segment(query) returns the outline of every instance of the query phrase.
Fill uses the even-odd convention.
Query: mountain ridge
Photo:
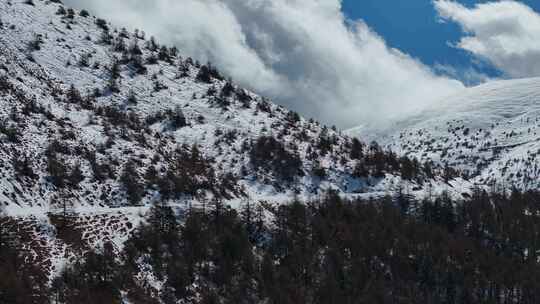
[[[467,177],[474,183],[509,189],[513,187],[522,190],[536,189],[540,186],[536,181],[539,174],[537,157],[540,146],[539,120],[540,106],[540,78],[523,78],[525,79],[495,81],[467,89],[460,93],[434,103],[432,107],[409,119],[395,122],[389,128],[362,128],[347,131],[348,135],[369,136],[375,134],[383,146],[400,154],[418,158],[423,161],[429,161],[458,168],[466,172]]]

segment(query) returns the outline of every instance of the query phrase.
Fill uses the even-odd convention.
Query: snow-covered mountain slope
[[[161,46],[153,39],[144,39],[144,33],[116,30],[103,20],[64,8],[55,1],[16,2],[3,0],[0,4],[0,49],[0,70],[2,154],[2,168],[0,200],[5,206],[48,210],[59,200],[57,196],[68,197],[73,206],[120,206],[132,203],[142,205],[158,200],[181,200],[217,197],[232,203],[244,198],[261,199],[277,202],[290,199],[294,195],[304,196],[317,195],[321,189],[333,188],[345,194],[379,191],[386,191],[398,172],[373,178],[369,173],[357,178],[352,173],[358,164],[365,161],[354,150],[368,150],[338,132],[302,118],[252,93],[233,85],[212,68],[181,57],[181,51]],[[139,191],[126,190],[126,183],[132,183]]]
[[[171,205],[179,212],[191,205],[212,205],[216,200],[236,207],[246,201],[264,201],[272,204],[312,198],[332,188],[344,196],[382,196],[401,188],[416,196],[424,195],[428,184],[430,192],[449,190],[453,196],[461,196],[470,186],[462,180],[444,181],[436,170],[425,171],[421,165],[385,152],[375,145],[367,146],[352,138],[293,113],[233,84],[211,67],[181,56],[181,50],[162,46],[139,31],[131,32],[115,28],[103,20],[65,8],[57,1],[0,1],[0,213],[6,213],[0,229],[21,244],[21,250],[45,268],[51,278],[70,257],[80,256],[81,249],[111,241],[118,250],[129,234],[144,218],[149,206],[157,202]]]
[[[364,128],[349,131],[349,133],[366,138],[376,138],[382,144],[400,154],[413,156],[422,160],[445,164],[460,169],[476,183],[500,188],[538,189],[540,185],[540,78],[514,80],[495,81],[477,87],[469,88],[458,94],[434,104],[433,108],[407,120],[396,122],[386,129]]]

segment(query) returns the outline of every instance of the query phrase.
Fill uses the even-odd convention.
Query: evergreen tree
[[[138,171],[135,162],[132,160],[128,160],[124,166],[120,177],[120,181],[122,184],[129,201],[132,205],[136,205],[140,203],[144,195],[144,188]]]
[[[83,98],[82,98],[80,93],[78,89],[72,84],[70,87],[70,88],[67,93],[67,101],[70,103],[76,104],[80,104],[83,102]]]
[[[77,162],[73,168],[72,169],[68,176],[68,180],[69,184],[73,187],[77,187],[81,181],[82,182],[84,179],[84,177],[83,172],[82,172],[80,163]]]

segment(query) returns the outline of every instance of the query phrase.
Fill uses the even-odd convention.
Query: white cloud
[[[450,20],[459,24],[468,35],[460,40],[456,46],[468,51],[481,58],[488,60],[509,77],[523,77],[540,76],[540,15],[524,4],[514,1],[501,1],[479,4],[472,8],[468,8],[454,1],[442,0],[436,0],[434,4],[442,20]]]
[[[442,75],[446,75],[450,77],[455,79],[459,79],[462,83],[469,87],[474,86],[490,81],[496,80],[496,78],[490,76],[484,73],[480,72],[476,69],[472,67],[457,67],[449,65],[445,65],[438,63],[433,64],[433,69]]]
[[[435,75],[432,70],[413,58],[394,49],[389,49],[384,40],[373,32],[362,22],[348,22],[341,13],[341,0],[115,0],[65,0],[68,4],[92,10],[95,14],[107,18],[116,24],[140,28],[158,37],[160,41],[177,45],[183,53],[203,61],[210,60],[237,82],[273,99],[278,102],[309,117],[315,117],[324,121],[344,128],[366,123],[376,123],[392,117],[400,117],[411,114],[437,99],[461,89],[463,85],[458,81]]]

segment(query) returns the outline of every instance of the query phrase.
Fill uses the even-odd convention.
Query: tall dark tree
[[[141,181],[140,173],[138,172],[136,163],[132,160],[128,160],[124,165],[120,178],[122,184],[129,201],[132,205],[136,205],[140,203],[144,195],[144,185]]]

